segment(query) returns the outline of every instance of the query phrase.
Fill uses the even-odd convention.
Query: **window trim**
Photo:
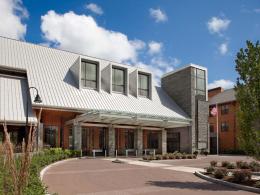
[[[137,80],[138,85],[137,89],[138,91],[138,95],[139,97],[150,98],[151,94],[151,74],[143,72],[138,71],[137,78],[138,82]],[[141,89],[139,85],[139,75],[143,75],[148,77],[148,87],[147,92],[148,90],[147,96],[141,95],[140,94],[139,90]],[[142,90],[144,90],[143,88]]]
[[[81,59],[80,75],[80,84],[81,88],[86,89],[99,90],[99,83],[100,81],[99,82],[100,72],[99,74],[100,67],[100,63],[97,61],[95,61],[87,59]],[[96,65],[96,86],[95,88],[82,85],[82,62],[88,63]],[[91,81],[93,80],[89,80],[85,79],[85,83],[87,81]]]
[[[127,79],[127,70],[126,68],[114,65],[112,65],[111,70],[111,91],[114,93],[123,94],[127,94],[127,84],[128,86]],[[124,89],[123,92],[113,90],[113,85],[114,87],[113,80],[113,74],[114,76],[113,72],[113,68],[114,69],[122,70],[124,74],[123,73],[124,78],[123,76],[123,80],[124,86],[123,84]],[[120,85],[115,85],[118,86],[122,86]]]

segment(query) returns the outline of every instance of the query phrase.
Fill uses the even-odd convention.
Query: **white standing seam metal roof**
[[[111,94],[103,90],[99,91],[88,89],[83,89],[79,90],[75,85],[75,81],[70,70],[71,67],[79,57],[89,59],[91,57],[65,51],[42,46],[6,38],[0,37],[0,66],[27,70],[27,76],[29,87],[33,86],[38,88],[42,101],[41,106],[45,107],[54,108],[68,109],[80,111],[83,113],[89,110],[100,110],[110,112],[119,112],[139,114],[161,117],[173,118],[179,120],[189,121],[190,120],[188,116],[166,93],[162,88],[152,85],[152,100],[147,98],[135,97],[129,94],[128,96],[123,94],[113,93]],[[96,60],[108,64],[112,62],[94,58]],[[33,99],[35,94],[31,94],[31,99]],[[35,107],[40,105],[32,103]]]
[[[22,78],[7,77],[3,76],[0,75],[0,122],[14,123],[18,123],[25,122],[26,120],[26,100],[28,93],[28,88],[26,79]],[[29,103],[28,122],[30,123],[34,123],[38,121],[32,111],[31,103]]]

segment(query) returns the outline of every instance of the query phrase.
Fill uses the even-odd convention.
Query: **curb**
[[[238,184],[225,181],[224,181],[210,177],[205,175],[201,173],[196,171],[194,174],[195,175],[201,178],[202,179],[207,180],[207,181],[219,184],[230,187],[235,188],[241,190],[247,191],[255,193],[259,193],[260,195],[260,189],[258,188],[256,188],[248,186]]]
[[[66,159],[59,161],[53,163],[48,165],[41,170],[40,173],[40,180],[43,181],[43,177],[47,170],[56,165],[69,161],[79,159],[77,158],[68,158],[70,159]]]

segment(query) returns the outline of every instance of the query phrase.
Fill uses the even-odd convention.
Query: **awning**
[[[89,111],[83,114],[76,117],[76,118],[66,122],[67,125],[77,123],[96,122],[94,123],[116,124],[123,124],[128,125],[143,126],[141,127],[148,126],[164,128],[172,128],[190,126],[191,124],[191,120],[189,119],[184,119],[167,117],[163,117],[151,115],[143,114],[139,114],[123,112],[95,110],[89,110]]]

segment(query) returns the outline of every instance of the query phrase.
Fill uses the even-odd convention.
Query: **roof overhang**
[[[191,120],[189,119],[184,119],[169,117],[157,116],[141,114],[129,113],[123,112],[107,111],[103,111],[91,110],[79,116],[78,116],[74,119],[67,121],[66,124],[67,125],[82,123],[87,123],[92,122],[96,123],[113,124],[118,124],[131,125],[145,127],[147,126],[152,127],[169,128],[173,128],[189,126],[191,125]]]

